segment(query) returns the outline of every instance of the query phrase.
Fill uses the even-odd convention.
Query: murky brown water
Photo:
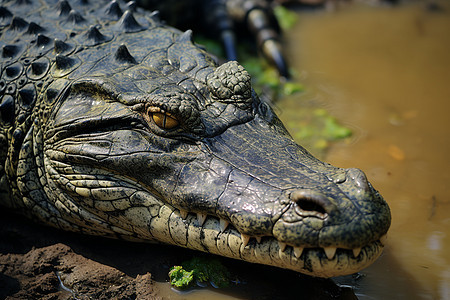
[[[296,29],[289,34],[291,60],[297,70],[301,70],[304,84],[309,91],[298,98],[284,99],[279,105],[283,122],[292,121],[293,114],[282,113],[301,108],[301,102],[312,99],[328,108],[332,114],[354,130],[354,136],[350,142],[335,145],[325,159],[332,164],[343,167],[358,167],[366,171],[370,180],[388,202],[392,211],[393,221],[384,257],[373,267],[366,270],[367,277],[357,294],[361,299],[450,299],[450,173],[450,3],[444,0],[440,4],[446,8],[443,12],[426,12],[424,2],[415,2],[391,8],[370,7],[366,5],[353,5],[332,13],[302,14]]]
[[[352,285],[359,299],[450,299],[450,199],[449,192],[450,170],[450,3],[442,0],[443,12],[429,12],[424,9],[425,2],[415,2],[394,7],[372,7],[365,4],[354,4],[334,12],[301,13],[300,20],[294,29],[287,34],[289,57],[294,68],[300,72],[300,79],[307,89],[305,93],[281,100],[277,105],[285,124],[296,122],[296,111],[307,105],[315,105],[325,107],[344,124],[353,129],[354,135],[349,141],[335,144],[324,160],[341,167],[358,167],[364,170],[373,184],[387,200],[392,210],[393,221],[384,255],[372,266],[362,272],[365,278],[355,281],[349,277],[336,279],[342,284]],[[158,286],[169,299],[231,299],[226,295],[206,290],[182,295],[169,291],[170,287],[165,283]]]

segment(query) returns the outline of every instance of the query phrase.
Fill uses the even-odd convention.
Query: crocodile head
[[[294,142],[270,107],[252,91],[248,73],[234,61],[216,68],[209,66],[201,69],[203,73],[194,78],[186,76],[175,81],[175,71],[165,75],[155,69],[150,61],[132,66],[116,75],[78,79],[61,93],[59,105],[47,123],[48,129],[44,134],[44,172],[50,175],[48,193],[61,217],[56,220],[61,227],[101,235],[116,235],[123,238],[153,240],[239,259],[287,268],[315,276],[328,277],[353,273],[370,264],[379,256],[383,247],[382,240],[390,224],[389,207],[367,180],[363,172],[357,169],[340,169],[318,160]],[[179,63],[167,61],[166,68],[179,69]]]
[[[83,26],[83,34],[69,30],[64,42],[56,39],[54,45],[38,55],[26,72],[30,80],[42,80],[30,94],[38,95],[34,109],[27,109],[27,121],[14,131],[6,168],[16,206],[20,206],[36,217],[62,229],[97,235],[133,240],[157,241],[253,262],[287,268],[318,277],[329,277],[356,272],[373,262],[380,254],[383,247],[382,240],[390,225],[390,214],[388,206],[359,169],[341,169],[319,161],[294,142],[268,104],[260,100],[252,89],[248,73],[237,62],[228,62],[218,67],[212,58],[192,42],[190,31],[182,34],[177,30],[164,26],[150,17],[138,19],[141,27],[128,11],[116,22],[110,21],[88,27],[88,22],[102,18],[84,18],[82,22],[61,22],[61,28]],[[36,49],[31,46],[22,51],[32,55]],[[55,26],[43,24],[49,31]],[[24,102],[23,92],[17,102]],[[25,33],[21,39],[31,38]]]

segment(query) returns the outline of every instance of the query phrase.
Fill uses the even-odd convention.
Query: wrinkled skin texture
[[[184,33],[161,24],[156,16],[138,11],[133,14],[124,3],[94,3],[78,6],[74,2],[68,10],[64,1],[54,4],[51,0],[25,4],[7,3],[2,11],[2,85],[0,136],[2,167],[0,171],[0,202],[42,222],[67,230],[89,234],[133,240],[158,241],[229,257],[291,269],[314,276],[329,277],[353,273],[370,264],[379,256],[383,247],[383,237],[390,226],[390,212],[386,203],[359,169],[341,169],[319,161],[294,142],[270,107],[252,91],[248,73],[235,61],[218,66],[207,53],[192,42],[190,30]]]

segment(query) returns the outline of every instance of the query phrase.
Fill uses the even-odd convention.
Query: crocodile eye
[[[174,117],[167,113],[159,112],[154,112],[152,115],[153,120],[157,126],[163,129],[171,129],[177,127],[179,124],[178,119],[177,121]]]

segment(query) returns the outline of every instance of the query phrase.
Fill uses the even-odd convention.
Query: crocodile
[[[234,60],[222,64],[193,41],[191,30],[183,32],[164,24],[156,12],[143,11],[132,2],[88,0],[14,0],[4,1],[0,9],[1,44],[0,117],[0,202],[2,206],[22,213],[34,220],[68,231],[131,241],[145,241],[170,244],[251,262],[275,266],[318,277],[330,277],[354,273],[370,265],[382,252],[391,217],[388,205],[368,181],[364,173],[356,168],[342,169],[318,160],[293,140],[269,104],[253,91],[249,73]]]

